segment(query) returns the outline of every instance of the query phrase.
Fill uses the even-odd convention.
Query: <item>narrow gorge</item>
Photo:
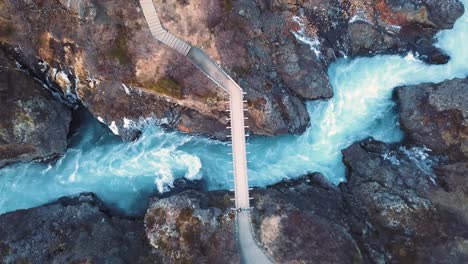
[[[248,143],[249,177],[253,186],[253,222],[258,242],[276,263],[464,263],[468,261],[468,186],[468,49],[468,27],[467,0],[419,1],[406,0],[256,1],[155,1],[155,5],[165,26],[173,33],[202,48],[246,90],[249,133]],[[228,98],[184,58],[152,39],[137,1],[16,1],[0,0],[0,111],[0,262],[11,263],[117,263],[236,263],[240,261],[233,236],[232,192],[232,167],[225,120],[228,115]],[[17,230],[14,226],[19,221],[26,224]]]

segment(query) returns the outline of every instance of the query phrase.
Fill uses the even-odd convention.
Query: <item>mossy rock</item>
[[[222,196],[218,196],[214,199],[210,199],[208,203],[209,208],[210,207],[214,207],[224,210],[233,206],[233,202],[231,200],[231,196],[227,194],[226,194]]]
[[[145,217],[146,223],[146,227],[149,229],[153,229],[157,224],[157,226],[162,225],[165,223],[165,216],[167,215],[167,211],[163,208],[154,208],[156,209],[152,209],[147,212],[147,216]]]
[[[197,217],[193,215],[193,209],[189,208],[183,208],[180,212],[178,217],[176,221],[176,228],[179,233],[185,242],[189,245],[195,246],[200,244],[200,228],[201,222]]]
[[[160,79],[154,83],[148,83],[144,85],[147,89],[172,97],[179,99],[182,99],[182,88],[180,84],[175,81],[171,79]]]

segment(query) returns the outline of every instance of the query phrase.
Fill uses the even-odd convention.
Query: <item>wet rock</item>
[[[0,111],[2,114],[0,121],[0,168],[6,164],[21,161],[29,161],[37,159],[44,159],[51,158],[64,153],[67,146],[67,136],[71,119],[71,111],[67,107],[52,96],[50,92],[46,90],[40,82],[31,76],[12,60],[8,58],[3,50],[0,50]]]
[[[56,202],[31,209],[4,214],[0,216],[0,263],[11,263],[162,263],[156,250],[152,250],[145,236],[143,225],[143,221],[112,216],[97,198],[91,194],[82,194],[78,196],[60,199]]]
[[[400,122],[402,127],[412,141],[426,146],[437,154],[447,154],[451,160],[466,160],[468,156],[468,79],[455,79],[437,84],[422,84],[397,88],[397,99],[400,105]]]
[[[296,45],[290,42],[290,45],[280,47],[278,52],[279,54],[278,60],[279,64],[277,69],[288,88],[301,97],[305,99],[310,99],[329,98],[333,96],[333,92],[326,74],[324,65],[316,59],[313,55],[306,51],[294,51],[292,50],[309,49],[306,45]]]

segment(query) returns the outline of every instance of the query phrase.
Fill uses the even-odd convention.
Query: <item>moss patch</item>
[[[35,127],[34,120],[28,113],[24,112],[17,112],[15,116],[14,122],[13,125],[13,129],[15,136],[20,138],[24,140],[31,134]]]
[[[173,97],[178,99],[182,99],[182,88],[180,84],[175,81],[171,79],[160,79],[154,83],[145,83],[144,87],[150,90]]]
[[[157,208],[149,210],[145,219],[146,221],[146,227],[151,230],[156,226],[159,226],[164,224],[167,213],[165,209],[161,208]]]
[[[189,208],[183,208],[180,213],[176,221],[176,228],[179,233],[187,245],[200,245],[200,221],[197,217],[193,216],[193,209]]]
[[[226,194],[221,197],[216,196],[215,199],[210,199],[208,203],[209,208],[210,207],[215,207],[224,210],[228,208],[232,207],[233,203],[230,199],[231,199],[231,196],[227,194]]]
[[[243,76],[248,75],[250,74],[252,69],[250,67],[236,66],[232,68],[233,71],[238,75],[239,75]]]
[[[218,104],[220,102],[224,101],[224,99],[216,95],[212,95],[204,97],[205,101],[205,103],[209,106],[214,106]]]
[[[223,0],[224,10],[227,12],[231,12],[233,8],[233,5],[232,0]]]
[[[117,60],[121,64],[125,64],[129,62],[130,61],[130,57],[128,53],[128,41],[129,35],[127,30],[124,26],[120,25],[118,27],[118,32],[112,48],[109,50],[108,55],[113,58]]]

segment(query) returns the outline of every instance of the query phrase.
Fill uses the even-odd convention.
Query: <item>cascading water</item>
[[[88,117],[79,130],[70,138],[70,147],[65,155],[52,165],[37,163],[16,164],[0,170],[0,213],[40,205],[60,197],[85,191],[94,192],[109,204],[130,214],[141,212],[146,205],[146,199],[156,189],[164,191],[175,178],[184,177],[191,179],[204,178],[210,189],[228,189],[232,187],[228,180],[232,178],[229,149],[226,143],[174,132],[165,132],[157,126],[147,124],[140,139],[131,143],[122,142],[100,123]],[[330,101],[308,102],[308,110],[312,120],[311,126],[301,136],[287,135],[273,138],[257,137],[250,138],[249,174],[253,185],[264,186],[288,177],[296,177],[308,172],[322,171],[332,182],[337,183],[344,180],[344,167],[340,150],[359,140],[369,136],[387,142],[393,142],[402,139],[402,134],[398,126],[398,115],[393,111],[394,105],[391,96],[394,87],[425,82],[438,82],[456,77],[465,78],[468,73],[468,51],[465,47],[468,42],[468,13],[455,23],[454,29],[440,32],[437,45],[452,57],[447,65],[427,65],[417,60],[410,54],[405,57],[395,56],[379,56],[349,60],[341,59],[331,65],[328,72],[335,95]],[[463,0],[464,5],[468,7],[468,0]]]

